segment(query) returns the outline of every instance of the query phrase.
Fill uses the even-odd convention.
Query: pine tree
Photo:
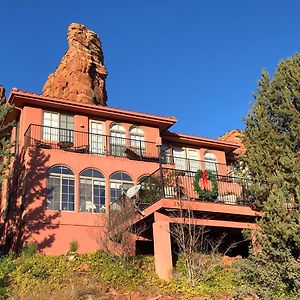
[[[289,58],[280,62],[271,80],[266,71],[263,71],[261,79],[258,84],[256,100],[246,118],[246,126],[244,140],[247,149],[244,160],[252,180],[257,197],[257,207],[262,210],[264,215],[258,223],[259,229],[256,233],[259,249],[251,249],[251,253],[247,263],[242,266],[242,279],[248,288],[262,299],[298,299],[300,292],[300,54],[295,54],[294,58]]]

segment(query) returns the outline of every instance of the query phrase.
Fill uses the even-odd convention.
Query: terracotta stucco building
[[[16,120],[13,136],[16,140],[13,177],[3,186],[1,206],[1,220],[6,228],[6,242],[12,244],[17,240],[27,243],[32,240],[37,243],[40,251],[46,254],[61,254],[67,252],[71,241],[77,240],[81,253],[99,249],[98,237],[105,225],[105,219],[112,207],[118,207],[120,199],[134,200],[138,207],[136,225],[142,222],[147,225],[147,230],[136,239],[135,252],[154,253],[157,272],[161,278],[170,278],[172,267],[172,254],[173,244],[170,232],[171,224],[184,222],[182,216],[175,213],[179,210],[193,210],[193,224],[207,227],[217,234],[226,232],[231,240],[241,236],[242,228],[253,228],[258,213],[251,208],[250,203],[252,199],[246,188],[246,183],[235,176],[233,166],[235,158],[233,153],[239,146],[229,142],[172,132],[171,128],[176,122],[175,118],[62,100],[16,90],[12,90],[7,102],[15,106],[7,121]],[[212,189],[212,181],[203,177],[204,169],[217,180],[217,196],[204,199],[195,190],[195,176],[198,169],[203,171],[198,186],[209,191]],[[133,185],[137,191],[131,195],[125,194]]]

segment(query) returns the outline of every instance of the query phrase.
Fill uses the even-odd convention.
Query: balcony
[[[89,154],[102,156],[123,157],[134,160],[157,162],[159,161],[158,149],[156,144],[152,142],[143,141],[113,136],[104,135],[53,127],[37,125],[31,124],[27,129],[24,135],[25,137],[25,147],[35,147],[43,149],[53,149],[77,153]]]
[[[201,196],[195,191],[194,184],[196,172],[166,168],[161,168],[145,178],[140,183],[141,187],[136,197],[135,202],[139,209],[143,210],[162,198],[177,199],[218,203],[242,206],[253,206],[255,199],[255,195],[253,191],[251,183],[248,179],[230,176],[224,176],[215,174],[217,189],[217,195],[205,198]],[[203,190],[212,191],[212,183],[209,179],[207,183],[205,183],[200,179],[198,184]],[[121,198],[117,201],[123,201]]]
[[[227,165],[225,164],[208,161],[196,159],[193,159],[178,157],[171,155],[166,155],[162,152],[161,158],[161,162],[168,168],[170,168],[183,171],[196,172],[200,169],[202,170],[207,169],[205,170],[210,170],[213,174],[226,176],[232,178],[232,180],[236,180],[236,177],[234,173],[234,169],[233,165]]]

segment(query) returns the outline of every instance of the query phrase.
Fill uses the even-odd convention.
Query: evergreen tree
[[[266,71],[262,72],[262,77],[258,84],[257,93],[254,97],[256,100],[246,118],[246,126],[244,140],[247,149],[244,160],[252,180],[257,197],[257,206],[262,210],[264,215],[258,223],[259,228],[255,234],[259,247],[251,249],[250,257],[241,269],[242,279],[249,290],[263,299],[298,299],[300,292],[300,57],[297,53],[293,58],[289,58],[280,62],[271,80]]]
[[[7,178],[8,173],[7,169],[10,163],[12,155],[11,149],[13,145],[10,138],[13,125],[14,122],[6,123],[5,120],[7,116],[11,111],[12,107],[6,104],[5,93],[5,92],[4,88],[0,85],[0,191],[4,179]]]

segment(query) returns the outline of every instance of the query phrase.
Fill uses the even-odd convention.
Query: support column
[[[155,270],[158,275],[160,279],[169,280],[172,278],[172,273],[173,269],[172,258],[171,239],[170,234],[170,225],[168,221],[157,221],[153,223],[153,240],[154,244],[155,266]]]

